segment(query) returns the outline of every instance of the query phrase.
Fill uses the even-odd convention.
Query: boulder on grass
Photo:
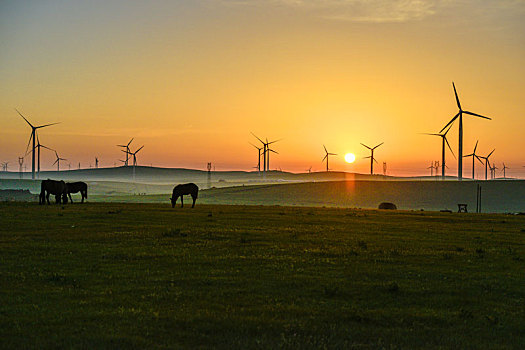
[[[378,208],[380,209],[395,210],[397,209],[397,206],[395,204],[388,202],[383,202],[381,203],[380,203]]]

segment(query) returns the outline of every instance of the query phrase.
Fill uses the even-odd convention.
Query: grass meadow
[[[168,204],[104,203],[40,206],[35,203],[0,203],[0,348],[283,348],[428,349],[459,348],[463,349],[520,348],[525,344],[525,238],[525,216],[494,214],[467,214],[409,211],[388,211],[305,207],[205,205],[172,209]]]

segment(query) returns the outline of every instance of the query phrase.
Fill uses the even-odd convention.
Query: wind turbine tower
[[[19,167],[19,176],[21,180],[23,177],[23,169],[24,157],[18,157]]]
[[[383,142],[379,144],[372,148],[362,143],[360,144],[363,146],[367,148],[371,151],[371,155],[364,158],[370,158],[371,160],[371,175],[373,175],[373,164],[374,160],[376,163],[377,161],[374,157],[374,150],[383,144],[385,143]]]
[[[446,137],[447,133],[448,133],[452,126],[452,123],[449,123],[450,125],[447,130],[443,133],[427,133],[424,135],[429,135],[438,136],[442,138],[442,159],[441,163],[442,173],[442,177],[444,180],[445,176],[446,161],[445,156],[446,152],[445,145],[448,146],[449,149],[454,157],[455,157],[454,153]]]
[[[485,180],[489,179],[488,178],[487,175],[488,169],[490,166],[490,164],[489,159],[491,155],[492,155],[495,150],[494,148],[487,156],[483,157],[484,156],[480,156],[478,157],[485,160]],[[491,178],[492,176],[492,167],[491,169]]]
[[[131,154],[129,146],[134,139],[133,137],[126,145],[118,145],[116,146],[125,148],[125,151],[122,152],[126,152],[126,159],[124,165],[127,166],[128,166],[129,160],[129,155]]]
[[[27,153],[27,149],[32,140],[32,178],[34,181],[35,177],[35,162],[36,134],[36,130],[42,128],[49,126],[58,124],[59,123],[54,123],[37,126],[33,126],[17,109],[15,109],[17,112],[26,122],[31,128],[31,135],[26,149],[26,153]]]
[[[463,114],[466,114],[490,120],[492,119],[472,112],[466,111],[462,109],[456,89],[454,83],[452,82],[454,90],[456,100],[459,111],[445,126],[440,132],[442,132],[458,118],[459,118],[459,131],[458,154],[458,180],[462,180],[462,173],[463,167],[462,169],[463,149]]]

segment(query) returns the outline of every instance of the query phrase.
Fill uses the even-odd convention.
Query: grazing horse
[[[67,187],[66,183],[62,180],[58,181],[48,179],[41,182],[41,190],[39,198],[39,204],[45,204],[46,199],[48,204],[50,204],[49,198],[50,194],[55,195],[57,205],[61,203],[61,199],[64,204],[68,203],[67,202]]]
[[[199,190],[198,186],[193,183],[190,183],[186,184],[181,184],[174,187],[172,196],[171,198],[172,208],[174,208],[177,200],[179,196],[181,199],[181,209],[183,206],[183,195],[191,195],[191,196],[193,200],[192,208],[194,208],[195,203],[198,196],[198,190]]]
[[[83,203],[85,198],[87,199],[87,184],[84,182],[74,182],[70,183],[66,183],[67,187],[67,193],[71,202],[72,203],[73,203],[72,196],[71,198],[71,193],[76,193],[80,192],[82,197],[81,202],[82,203]]]

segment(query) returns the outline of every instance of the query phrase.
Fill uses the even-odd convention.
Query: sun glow
[[[346,154],[345,154],[344,158],[347,163],[352,163],[354,162],[356,158],[354,154],[352,153],[348,153]]]

